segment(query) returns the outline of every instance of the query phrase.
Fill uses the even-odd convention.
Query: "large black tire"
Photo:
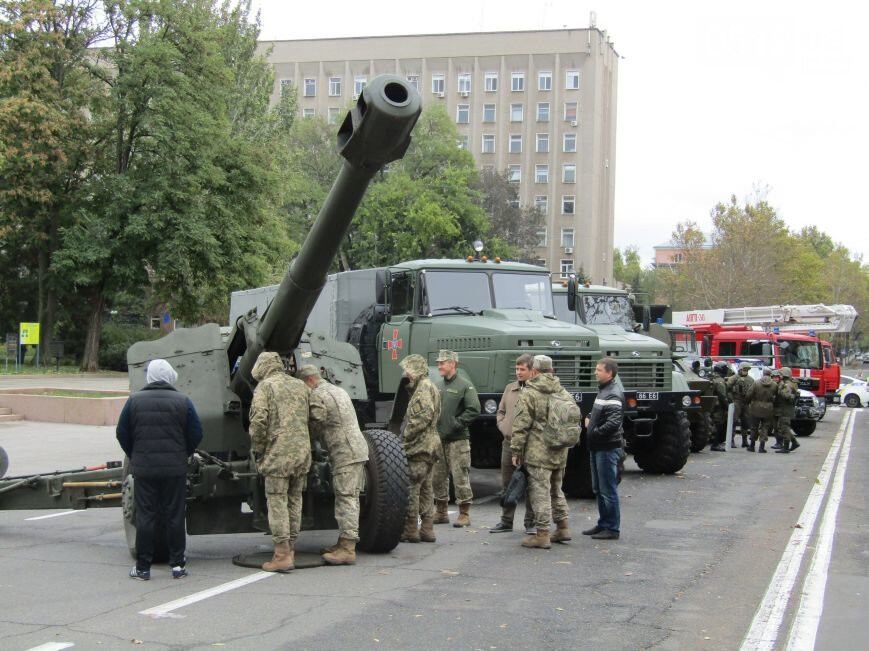
[[[687,462],[690,453],[691,441],[691,430],[685,413],[681,411],[660,414],[651,439],[636,446],[634,457],[637,464],[644,472],[672,474],[682,469]]]
[[[584,432],[579,444],[570,449],[562,485],[562,489],[566,496],[573,498],[594,498],[592,487],[589,451]]]
[[[816,428],[816,422],[811,420],[801,420],[799,421],[792,421],[791,426],[797,436],[809,436],[813,434]]]
[[[689,419],[689,423],[691,434],[691,439],[690,452],[695,453],[702,451],[708,444],[711,438],[713,429],[711,415],[707,412],[702,412],[693,419]]]
[[[133,559],[137,559],[134,491],[134,479],[129,469],[129,459],[125,458],[123,466],[122,501],[122,517],[128,549]],[[155,534],[153,563],[166,563],[169,559],[169,551],[166,537],[165,524],[161,519],[155,528]]]
[[[360,500],[360,520],[359,527],[360,539],[357,547],[362,551],[370,553],[387,553],[398,545],[403,528],[408,505],[409,491],[409,477],[407,461],[403,448],[398,438],[388,430],[364,430],[369,450],[369,460],[366,464],[365,491]]]
[[[861,407],[861,402],[859,397],[855,394],[849,394],[845,396],[843,401],[846,406],[850,408],[856,408]]]
[[[4,477],[8,469],[9,465],[9,460],[8,455],[4,449],[0,446],[0,478]]]

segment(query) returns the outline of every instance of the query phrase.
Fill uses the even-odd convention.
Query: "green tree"
[[[497,233],[501,239],[513,249],[512,255],[530,263],[536,260],[535,252],[540,240],[539,231],[544,227],[544,214],[534,206],[528,207],[521,206],[519,200],[518,185],[510,182],[505,175],[484,168],[480,173],[480,191],[482,195],[482,206],[489,217],[491,232]]]

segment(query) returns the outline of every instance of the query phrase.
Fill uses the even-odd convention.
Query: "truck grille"
[[[597,385],[594,375],[595,362],[591,356],[565,356],[553,357],[553,362],[555,374],[560,380],[562,386],[569,391],[596,389]]]
[[[619,362],[618,374],[626,390],[670,390],[672,377],[669,373],[667,366],[663,361],[645,360],[630,361],[622,359]]]
[[[454,351],[483,350],[492,348],[492,341],[491,337],[483,336],[477,337],[456,337],[436,339],[436,348],[441,349],[446,349]]]

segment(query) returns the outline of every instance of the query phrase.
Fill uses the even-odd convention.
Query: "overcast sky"
[[[690,219],[709,229],[711,207],[735,194],[741,201],[763,187],[768,200],[793,231],[813,223],[858,254],[869,254],[869,211],[865,194],[869,178],[869,40],[865,35],[869,20],[869,4],[839,0],[812,2],[769,0],[687,1],[449,0],[421,2],[385,0],[301,2],[254,0],[254,8],[261,10],[263,40],[375,35],[575,28],[588,27],[590,11],[596,11],[598,28],[607,30],[622,58],[619,67],[615,218],[615,246],[637,245],[646,261],[651,260],[653,245],[667,241],[676,223]]]

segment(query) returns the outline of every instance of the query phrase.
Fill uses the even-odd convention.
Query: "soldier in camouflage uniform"
[[[726,435],[727,417],[729,405],[725,378],[728,366],[726,362],[720,361],[715,364],[710,378],[712,386],[713,395],[718,399],[711,413],[713,428],[713,433],[712,444],[710,448],[711,451],[725,451],[724,443],[726,440]]]
[[[310,432],[321,440],[329,454],[335,500],[335,516],[339,529],[338,543],[320,552],[328,565],[354,564],[356,560],[355,546],[359,539],[359,494],[363,487],[365,462],[369,459],[367,443],[359,427],[355,409],[349,396],[345,390],[322,379],[318,367],[306,364],[299,369],[298,375],[310,389]]]
[[[440,394],[428,377],[428,365],[422,355],[412,354],[403,359],[400,364],[407,382],[407,389],[411,394],[402,428],[402,436],[409,469],[410,492],[404,532],[400,538],[401,542],[435,542],[433,523],[434,506],[432,486],[433,467],[440,444],[437,427],[441,409]],[[421,518],[421,527],[417,527],[418,517]]]
[[[748,412],[747,395],[749,390],[754,383],[754,379],[748,374],[752,364],[743,361],[739,366],[739,373],[730,377],[726,381],[729,397],[734,406],[734,426],[731,438],[731,448],[736,448],[735,435],[736,424],[739,423],[742,437],[741,447],[745,448],[749,445],[748,441],[751,428],[751,421]]]
[[[799,389],[792,377],[792,372],[790,368],[784,367],[780,371],[776,396],[774,402],[774,411],[776,419],[776,434],[781,437],[781,446],[775,453],[788,453],[799,447],[790,424],[795,415],[795,408],[799,393]]]
[[[274,543],[274,554],[272,560],[262,565],[262,570],[284,572],[294,569],[294,543],[301,527],[302,494],[306,486],[307,473],[311,464],[311,450],[308,427],[309,407],[309,391],[303,382],[288,375],[278,354],[273,352],[262,352],[252,370],[252,376],[258,383],[255,389],[250,410],[250,424],[251,448],[259,473],[264,476],[269,525]]]
[[[765,368],[761,379],[751,386],[746,396],[749,407],[749,413],[753,421],[751,441],[747,451],[755,452],[755,442],[759,440],[760,444],[758,452],[762,453],[766,452],[765,446],[768,436],[774,425],[773,402],[778,388],[772,378],[772,372],[770,368]]]
[[[549,549],[551,545],[549,529],[551,517],[567,534],[559,540],[569,540],[568,523],[568,505],[561,489],[569,448],[553,449],[547,443],[544,437],[550,396],[559,395],[569,401],[574,400],[560,384],[559,378],[553,374],[552,358],[539,354],[534,359],[531,378],[527,381],[525,389],[520,396],[516,406],[511,444],[514,466],[525,464],[528,476],[528,488],[535,517],[536,534],[527,536],[522,543],[524,547]]]

